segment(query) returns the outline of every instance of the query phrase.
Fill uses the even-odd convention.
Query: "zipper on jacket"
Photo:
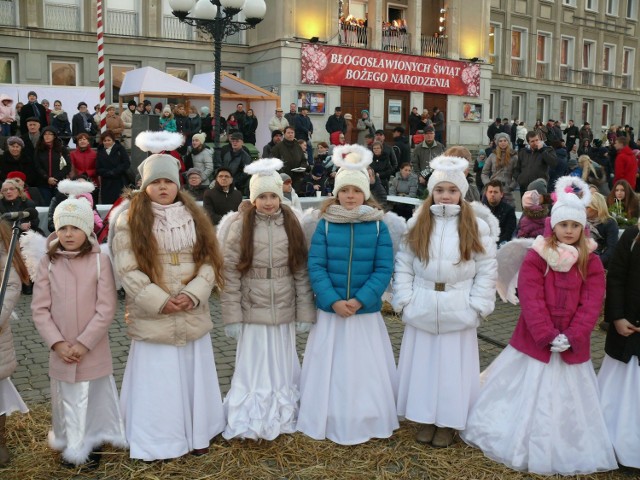
[[[446,212],[446,208],[443,204],[443,217],[441,236],[441,239],[439,251],[441,257],[442,250],[444,241],[444,232],[446,225],[447,218],[444,215]],[[438,298],[439,296],[437,291],[435,296],[436,300],[436,334],[440,335],[439,334],[439,311]],[[440,274],[441,258],[439,258],[437,262],[436,279],[440,279]]]
[[[275,324],[276,322],[275,315],[275,311],[274,304],[275,298],[273,285],[272,272],[273,265],[272,264],[273,259],[272,256],[272,229],[271,218],[269,215],[268,222],[268,231],[269,253],[269,264],[267,278],[268,276],[270,287],[270,294],[271,300],[270,304],[272,323]]]
[[[346,300],[349,300],[351,298],[350,294],[351,272],[352,266],[353,246],[353,242],[354,232],[353,223],[350,224],[351,232],[350,244],[349,261],[348,268],[347,291],[347,296]]]

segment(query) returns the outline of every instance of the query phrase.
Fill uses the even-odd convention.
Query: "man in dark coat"
[[[404,163],[410,163],[411,159],[411,149],[409,144],[409,140],[405,135],[404,137],[405,130],[403,127],[399,126],[394,128],[393,133],[393,138],[394,142],[393,149],[396,156],[398,166]]]
[[[20,112],[20,127],[21,135],[23,136],[27,134],[27,119],[31,117],[37,118],[40,124],[40,130],[41,130],[48,125],[47,120],[47,112],[43,105],[37,102],[37,95],[35,91],[30,91],[28,94],[28,102],[24,104]]]
[[[498,247],[511,240],[516,228],[516,217],[514,207],[503,201],[503,186],[501,180],[493,180],[485,185],[485,193],[484,202],[491,212],[498,220],[500,228],[500,234],[498,242]]]
[[[284,139],[273,148],[271,152],[272,156],[283,161],[283,167],[280,172],[285,173],[292,178],[293,186],[296,191],[300,191],[302,180],[306,171],[308,164],[301,147],[298,143],[295,137],[295,130],[290,126],[285,128],[284,135]]]
[[[418,111],[418,107],[413,107],[408,119],[409,129],[410,135],[412,136],[417,133],[421,121],[421,117]]]
[[[501,125],[501,120],[500,118],[496,118],[495,122],[490,125],[487,130],[487,135],[489,139],[489,142],[493,141],[497,133],[500,133]]]
[[[242,192],[248,188],[248,180],[249,176],[244,172],[244,167],[250,164],[253,161],[250,155],[243,147],[243,135],[239,132],[234,132],[229,137],[231,148],[221,151],[219,163],[214,166],[219,170],[222,166],[231,172],[235,186]]]
[[[232,211],[237,211],[240,204],[243,198],[242,193],[236,189],[233,183],[233,172],[229,169],[225,167],[219,167],[215,175],[215,180],[204,194],[203,201],[203,206],[205,210],[209,215],[214,225],[218,224],[224,215]]]
[[[563,132],[566,137],[566,145],[567,151],[571,151],[573,146],[579,138],[579,128],[575,125],[573,120],[569,120],[568,125]]]
[[[335,132],[339,132],[346,133],[346,124],[345,120],[342,116],[341,107],[337,106],[334,111],[334,114],[329,117],[326,123],[325,127],[327,131],[330,135]]]

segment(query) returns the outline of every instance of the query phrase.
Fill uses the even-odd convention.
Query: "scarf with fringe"
[[[151,201],[154,216],[154,224],[152,230],[157,240],[160,250],[173,253],[191,248],[195,244],[196,238],[195,225],[191,214],[181,201],[165,206]]]
[[[367,205],[363,205],[352,210],[348,210],[339,205],[331,205],[321,217],[332,223],[360,223],[383,220],[384,212],[381,210],[373,208]]]

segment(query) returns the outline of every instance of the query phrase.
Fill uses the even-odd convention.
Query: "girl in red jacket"
[[[518,286],[521,314],[509,345],[483,373],[483,386],[479,397],[472,409],[463,436],[465,441],[482,449],[485,455],[512,468],[540,474],[575,475],[615,469],[617,464],[599,403],[597,382],[590,358],[590,336],[601,309],[605,286],[604,270],[599,257],[593,253],[597,244],[585,235],[586,209],[591,197],[587,184],[575,177],[562,177],[556,184],[557,203],[553,206],[550,221],[552,232],[536,238],[519,271]]]
[[[50,350],[49,369],[51,385],[52,428],[49,434],[49,446],[62,452],[62,464],[71,468],[87,463],[89,467],[97,467],[100,457],[96,451],[104,443],[126,448],[124,424],[120,413],[117,388],[113,376],[112,358],[109,344],[108,329],[114,318],[117,302],[113,270],[108,256],[102,253],[93,232],[94,220],[92,208],[86,199],[73,196],[91,192],[94,187],[90,182],[78,182],[63,180],[58,185],[60,192],[69,194],[69,198],[58,205],[54,214],[55,231],[47,241],[47,253],[39,263],[33,291],[32,312],[34,324]]]

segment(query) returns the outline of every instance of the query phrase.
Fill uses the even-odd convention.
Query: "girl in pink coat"
[[[4,94],[0,94],[0,120],[1,134],[4,136],[11,136],[11,125],[15,120],[16,112],[13,104],[13,100],[8,95]]]
[[[49,372],[51,383],[52,428],[49,434],[49,444],[53,449],[62,451],[62,464],[70,467],[85,464],[89,467],[97,467],[100,457],[97,451],[104,442],[120,447],[126,447],[124,424],[119,410],[118,393],[113,376],[112,359],[109,344],[108,329],[114,317],[117,301],[113,271],[108,255],[102,254],[93,233],[94,221],[92,209],[86,200],[74,196],[93,191],[93,183],[64,180],[59,183],[59,191],[69,194],[69,198],[58,205],[54,214],[55,232],[47,239],[47,253],[40,261],[34,285],[32,308],[33,320],[41,336],[50,349]]]
[[[550,221],[551,231],[535,239],[520,268],[518,286],[521,313],[510,343],[481,376],[483,385],[478,399],[472,408],[462,438],[468,443],[478,447],[489,457],[512,468],[545,475],[560,474],[564,475],[585,474],[616,469],[617,464],[600,405],[597,381],[590,357],[590,336],[601,310],[605,287],[604,269],[598,256],[594,254],[596,243],[585,235],[586,209],[592,196],[586,183],[576,177],[562,177],[556,184],[557,201],[552,210]]]

